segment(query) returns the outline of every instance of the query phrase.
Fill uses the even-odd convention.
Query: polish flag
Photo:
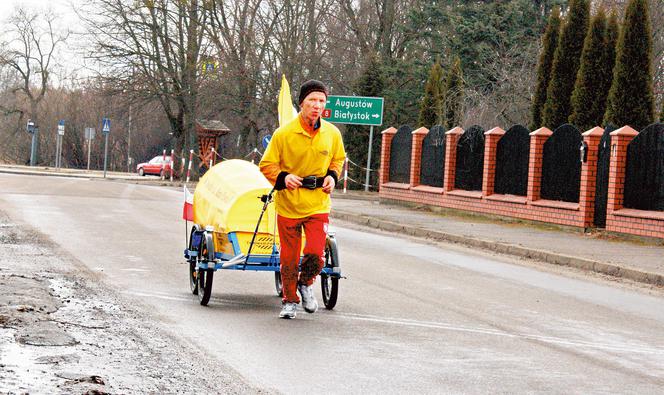
[[[184,197],[183,214],[183,218],[185,221],[189,221],[193,222],[194,218],[193,211],[193,200],[194,196],[188,189],[185,185],[184,188]]]

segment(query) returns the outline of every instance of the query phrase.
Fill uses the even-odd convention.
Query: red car
[[[165,156],[165,162],[163,154],[158,156],[156,156],[146,163],[142,163],[138,164],[136,168],[139,175],[142,176],[149,174],[157,175],[162,176],[162,171],[164,172],[164,176],[168,175],[171,169],[171,156]]]

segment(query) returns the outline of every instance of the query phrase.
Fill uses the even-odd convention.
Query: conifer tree
[[[606,38],[604,56],[604,61],[603,68],[601,72],[603,76],[603,82],[601,90],[603,97],[603,111],[605,114],[607,108],[609,92],[612,84],[613,76],[613,70],[615,66],[616,58],[616,48],[620,30],[617,13],[613,10],[607,22]],[[607,125],[603,122],[604,116],[602,116],[602,122],[605,126]]]
[[[547,91],[547,99],[543,114],[543,124],[551,128],[555,128],[567,122],[568,118],[571,113],[571,98],[578,70],[585,37],[588,29],[589,11],[589,0],[571,0],[568,14],[561,32],[559,42],[554,57],[551,78]]]
[[[606,112],[604,119],[605,123],[610,123],[617,126],[629,125],[636,130],[640,130],[655,120],[655,113],[652,74],[652,39],[647,0],[630,0],[626,10],[624,23],[620,33],[616,51],[616,62],[613,73],[613,79],[609,94]]]
[[[555,7],[552,11],[544,34],[542,38],[542,51],[540,55],[537,71],[537,84],[531,107],[531,130],[534,130],[542,126],[542,113],[547,97],[547,90],[550,80],[554,54],[557,47],[561,22],[560,15],[560,7]]]
[[[372,56],[369,61],[364,71],[355,83],[354,94],[361,96],[382,97],[385,89],[385,82],[380,61],[376,56]],[[369,137],[369,127],[360,125],[348,125],[344,134],[344,143],[348,158],[357,164],[363,167],[367,165],[367,160]],[[381,134],[374,129],[372,145],[371,163],[370,168],[374,170],[371,175],[370,183],[375,186],[378,181],[377,172],[380,162]],[[358,183],[349,182],[348,186],[352,189],[363,189],[363,185],[357,184],[364,183],[366,174],[364,170],[356,166],[349,166],[349,177],[358,182]]]
[[[436,60],[432,66],[428,80],[425,86],[424,96],[422,100],[418,122],[418,125],[429,129],[440,122],[442,112],[441,101],[441,93],[443,77],[443,70],[438,59]]]
[[[593,19],[585,39],[580,65],[571,100],[572,108],[572,113],[569,117],[569,121],[583,131],[601,125],[605,109],[606,93],[603,89],[606,78],[605,62],[606,26],[607,22],[604,11],[600,10]]]
[[[448,129],[461,125],[463,105],[463,92],[464,88],[463,75],[460,58],[457,56],[452,64],[446,79],[444,91],[445,96],[443,102],[444,115],[443,124]]]

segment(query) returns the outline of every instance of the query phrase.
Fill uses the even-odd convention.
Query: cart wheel
[[[192,294],[197,295],[198,295],[198,274],[196,261],[189,261],[189,273],[190,287]]]
[[[208,304],[211,294],[214,270],[209,268],[204,270],[198,270],[198,298],[201,305],[205,306]],[[199,249],[199,259],[204,260],[210,264],[210,263],[214,264],[214,248],[212,235],[206,232],[201,240],[201,243]]]
[[[198,293],[198,282],[197,275],[198,277],[197,267],[197,263],[200,258],[200,255],[195,258],[189,258],[189,279],[190,287],[192,294],[197,295]],[[191,251],[196,250],[200,249],[193,245],[193,238],[195,232],[200,232],[200,226],[195,223],[191,230],[190,235],[188,249]]]
[[[212,269],[207,269],[203,270],[198,270],[198,298],[201,305],[206,306],[210,299],[213,280],[214,270]]]
[[[275,288],[278,296],[281,297],[283,296],[283,286],[281,278],[280,272],[276,272],[274,273],[275,277]]]
[[[335,306],[337,301],[338,293],[338,283],[339,279],[335,277],[331,277],[325,274],[321,274],[321,283],[323,299],[323,302],[327,310],[332,310]]]
[[[321,274],[321,283],[323,302],[327,310],[332,310],[335,306],[337,302],[339,285],[339,277],[332,277],[326,274]],[[335,238],[328,237],[325,250],[325,267],[333,268],[339,266],[339,260],[337,247]]]

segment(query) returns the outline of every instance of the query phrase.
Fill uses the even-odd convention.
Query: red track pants
[[[287,218],[279,215],[277,220],[280,242],[280,267],[283,289],[283,302],[299,303],[300,299],[297,293],[297,283],[309,285],[313,284],[317,275],[321,272],[324,264],[322,256],[324,252],[329,220],[329,213],[312,215],[308,217],[295,219]],[[298,266],[300,259],[302,229],[304,229],[306,241],[303,252],[301,273],[298,274]]]

